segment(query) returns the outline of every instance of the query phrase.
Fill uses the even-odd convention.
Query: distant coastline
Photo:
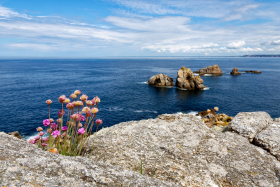
[[[241,57],[280,57],[280,55],[244,55]]]

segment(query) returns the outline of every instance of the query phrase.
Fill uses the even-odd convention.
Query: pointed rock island
[[[241,74],[238,70],[238,68],[233,68],[233,70],[229,73],[232,75],[241,75]]]
[[[176,86],[184,89],[197,90],[201,90],[207,87],[202,84],[203,83],[203,79],[200,78],[200,76],[194,76],[194,75],[190,68],[188,68],[182,67],[177,73]]]

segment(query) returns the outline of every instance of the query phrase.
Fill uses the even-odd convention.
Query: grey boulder
[[[159,75],[155,75],[150,78],[148,82],[149,85],[158,86],[164,87],[167,86],[167,87],[172,86],[174,85],[173,78],[166,76],[168,75],[161,74],[157,74]]]
[[[229,124],[228,129],[229,127],[229,131],[233,131],[239,134],[244,137],[248,138],[249,141],[252,142],[255,136],[264,129],[267,125],[273,121],[273,120],[268,113],[264,112],[240,112],[242,113],[238,113]]]
[[[261,147],[267,150],[273,155],[280,161],[280,122],[275,122],[271,124],[270,124],[255,137],[254,142],[256,145]]]

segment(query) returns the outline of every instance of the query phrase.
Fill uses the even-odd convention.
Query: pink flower
[[[51,135],[56,138],[56,137],[60,135],[60,131],[58,130],[54,130],[56,131],[53,131]]]
[[[75,106],[83,106],[83,102],[81,101],[77,101],[73,102]]]
[[[46,102],[48,105],[52,104],[52,102],[49,98]]]
[[[57,122],[58,124],[61,123],[61,118],[57,119]]]
[[[51,117],[50,120],[51,123],[54,122],[54,121]]]
[[[85,106],[82,110],[83,114],[84,113],[90,112],[90,108],[86,107]]]
[[[70,101],[70,100],[71,99],[67,98],[62,102],[67,103],[71,102]]]
[[[62,135],[62,136],[66,136],[67,134],[65,131]]]
[[[92,101],[86,101],[86,105],[88,106],[92,106],[93,102],[92,104]]]
[[[97,125],[100,125],[104,122],[100,119],[97,119],[96,122]]]
[[[78,131],[78,134],[84,134],[85,133],[85,129],[84,128],[80,128]]]
[[[36,144],[36,140],[32,138],[33,139],[29,139],[28,142],[28,143],[32,144]]]
[[[92,101],[91,99],[92,105],[93,107],[96,103],[94,99],[94,97]]]
[[[42,146],[47,146],[47,144],[46,143],[42,143]]]
[[[79,121],[85,121],[85,116],[84,116],[80,114],[79,117]]]
[[[56,129],[57,128],[57,124],[55,123],[51,123],[51,128]]]
[[[97,103],[101,102],[99,97],[97,95],[94,99],[95,103]]]
[[[50,128],[51,129],[47,129],[47,133],[50,133],[48,134],[52,133],[53,130]]]
[[[79,95],[81,94],[81,91],[79,90],[77,90],[73,93],[78,96]]]
[[[68,127],[67,126],[63,126],[62,129],[63,133],[64,132],[68,130]]]
[[[46,132],[40,131],[39,134],[39,136],[43,136],[45,133]]]
[[[88,99],[88,96],[84,94],[79,98],[84,102]]]
[[[49,141],[49,137],[46,137],[42,138],[42,141],[45,142]]]
[[[74,109],[75,107],[73,103],[69,103],[65,106],[69,109]]]
[[[65,114],[65,111],[64,110],[60,110],[58,113],[58,116],[61,117]]]
[[[38,127],[36,130],[40,132],[41,131],[44,129],[42,127]]]
[[[40,138],[40,136],[36,136],[35,138],[34,136],[35,141],[39,140]]]
[[[65,101],[66,97],[65,95],[61,95],[58,100],[59,100],[60,103],[63,103]]]
[[[80,127],[83,127],[83,125],[84,124],[80,123],[79,122],[78,127],[82,128]]]
[[[94,107],[91,109],[91,111],[94,115],[95,114],[99,111],[98,108]]]
[[[45,119],[44,121],[43,119],[43,125],[46,126],[50,125],[50,120],[49,119]]]
[[[91,117],[92,114],[90,110],[89,112],[86,113],[86,117]]]
[[[74,100],[74,99],[78,97],[74,94],[71,94],[70,97],[71,98]]]

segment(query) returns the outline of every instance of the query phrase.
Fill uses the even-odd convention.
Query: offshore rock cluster
[[[280,123],[275,121],[265,112],[243,112],[234,117],[228,124],[228,131],[218,132],[208,128],[201,118],[192,115],[182,114],[164,114],[155,119],[125,122],[101,130],[89,137],[89,144],[85,148],[85,157],[73,157],[58,155],[42,150],[22,140],[15,138],[4,133],[0,133],[0,185],[5,186],[53,186],[57,185],[64,186],[220,186],[238,186],[242,187],[253,186],[261,186],[266,187],[280,186],[280,164],[279,160],[280,136]],[[91,159],[87,158],[93,149]]]

